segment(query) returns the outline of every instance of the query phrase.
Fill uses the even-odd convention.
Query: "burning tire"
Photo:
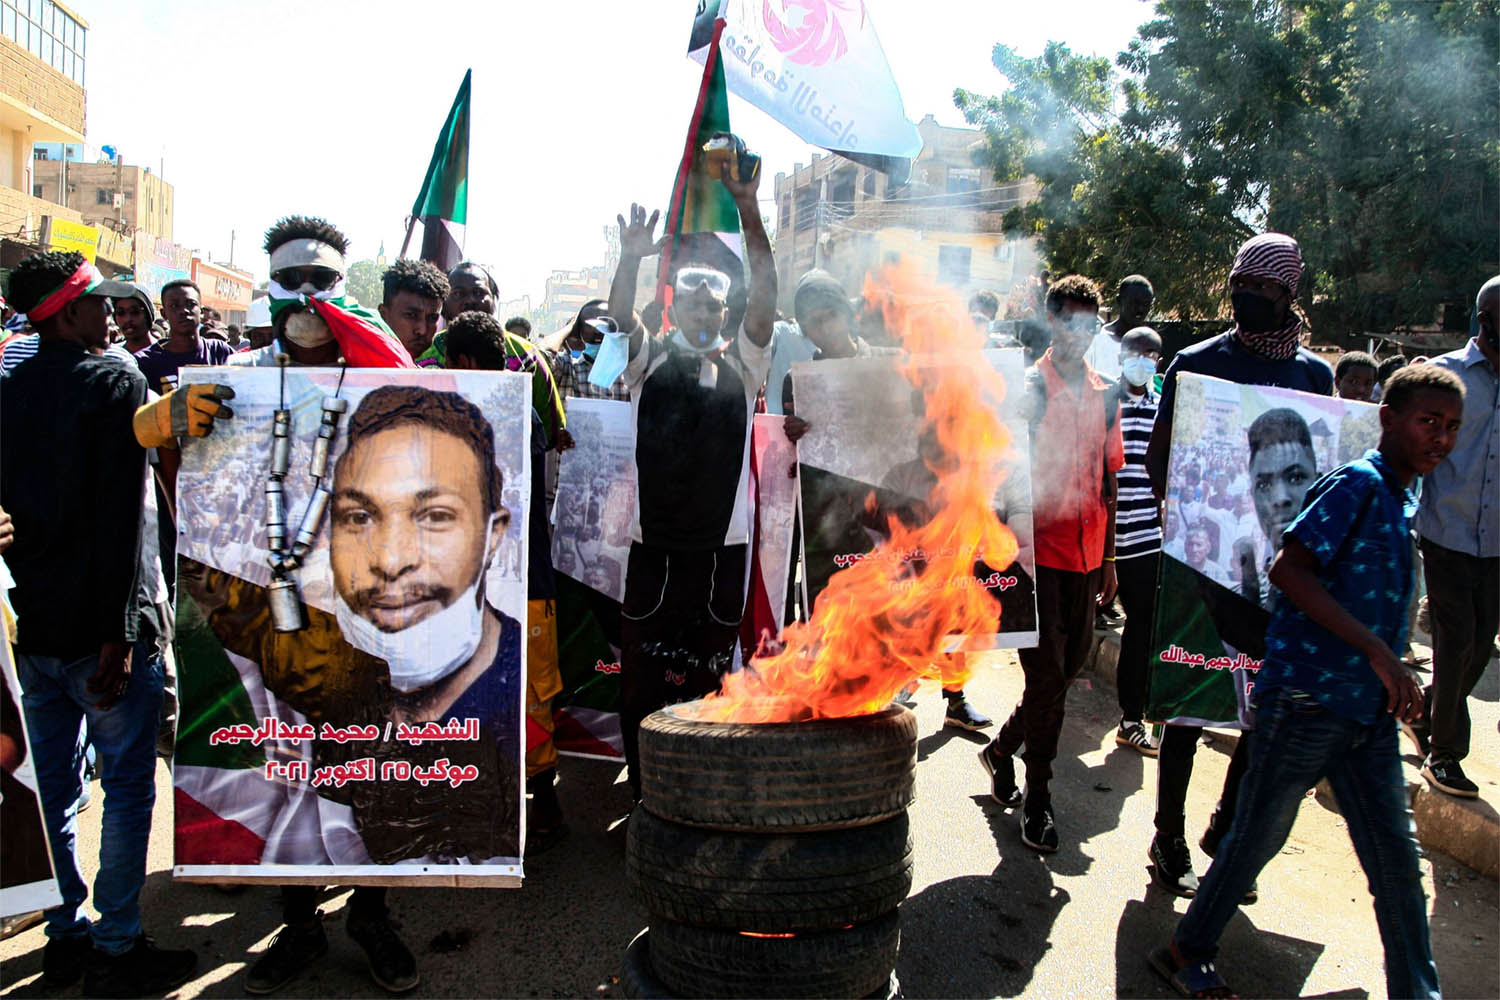
[[[874,920],[841,929],[778,937],[759,937],[738,932],[697,927],[666,920],[654,920],[650,928],[649,966],[663,985],[677,995],[687,997],[864,997],[873,993],[885,996],[899,949],[899,916],[894,911]]]
[[[908,817],[904,814],[856,829],[808,833],[758,834],[708,831],[660,819],[643,808],[630,817],[626,859],[627,873],[643,906],[652,914],[685,924],[731,930],[788,932],[843,927],[893,912],[910,890],[913,867]]]
[[[703,722],[694,718],[694,701],[654,713],[640,725],[641,789],[645,808],[661,818],[692,826],[731,831],[821,831],[863,826],[901,814],[913,799],[916,716],[896,705],[872,715],[812,722],[752,724]]]

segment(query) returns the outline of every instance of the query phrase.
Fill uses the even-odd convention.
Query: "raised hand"
[[[653,211],[648,219],[644,208],[633,202],[630,209],[630,220],[628,224],[623,216],[616,216],[620,231],[621,257],[632,257],[638,259],[657,252],[657,243],[653,232],[660,215],[660,211]]]

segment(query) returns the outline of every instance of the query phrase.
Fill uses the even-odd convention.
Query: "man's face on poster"
[[[490,529],[483,488],[485,470],[473,448],[460,437],[421,424],[404,423],[358,439],[337,467],[329,557],[337,592],[352,610],[386,633],[405,629],[449,606],[479,578],[487,550],[497,546],[508,517],[503,511]]]
[[[1206,530],[1198,527],[1194,527],[1188,531],[1185,540],[1185,553],[1188,565],[1196,569],[1201,568],[1206,562],[1211,550],[1211,540]]]
[[[1259,523],[1274,551],[1280,549],[1284,530],[1301,510],[1304,496],[1316,477],[1316,461],[1310,448],[1300,442],[1282,441],[1264,445],[1257,451],[1250,464],[1251,490]]]

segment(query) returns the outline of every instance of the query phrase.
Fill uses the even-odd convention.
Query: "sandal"
[[[1191,998],[1223,998],[1227,1000],[1238,1000],[1237,996],[1220,977],[1211,961],[1194,963],[1186,961],[1174,942],[1150,952],[1149,961],[1154,970],[1166,980],[1181,996]]]

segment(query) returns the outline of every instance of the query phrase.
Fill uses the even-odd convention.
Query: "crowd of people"
[[[1148,277],[1120,281],[1112,303],[1082,274],[1020,284],[1007,299],[982,291],[968,305],[992,345],[1026,351],[1038,645],[1019,651],[1025,692],[980,754],[994,801],[1018,812],[1020,841],[1037,852],[1056,852],[1065,833],[1051,787],[1069,687],[1086,664],[1098,612],[1119,597],[1125,620],[1118,673],[1118,744],[1157,759],[1157,811],[1149,849],[1156,881],[1193,901],[1171,941],[1149,959],[1185,995],[1227,995],[1212,963],[1220,934],[1288,833],[1300,799],[1322,777],[1332,781],[1374,894],[1391,996],[1438,995],[1410,811],[1400,793],[1397,723],[1421,746],[1424,777],[1446,795],[1476,795],[1461,766],[1470,746],[1467,699],[1489,660],[1500,607],[1500,528],[1496,516],[1500,277],[1478,291],[1475,335],[1463,349],[1405,365],[1352,352],[1332,367],[1307,349],[1298,298],[1303,262],[1294,239],[1270,232],[1247,241],[1228,270],[1232,328],[1177,352],[1164,372]],[[14,578],[15,648],[39,786],[64,904],[48,911],[43,981],[54,988],[83,977],[88,995],[145,995],[171,989],[194,974],[193,952],[160,948],[143,934],[139,907],[159,745],[170,741],[176,443],[232,416],[225,387],[176,384],[183,366],[333,365],[345,351],[308,300],[343,302],[347,239],[329,222],[293,215],[266,233],[272,287],[241,328],[221,325],[190,280],[168,282],[156,299],[136,286],[103,280],[80,255],[49,251],[25,259],[11,274],[0,388],[0,549]],[[798,280],[792,317],[781,317],[772,248],[755,201],[757,181],[723,178],[739,212],[745,263],[683,252],[673,261],[666,307],[635,300],[641,261],[658,252],[655,216],[634,205],[619,221],[621,258],[608,299],[589,302],[567,328],[549,334],[495,315],[499,287],[484,266],[399,260],[384,273],[382,303],[366,316],[415,366],[525,372],[532,382],[526,722],[549,734],[559,680],[554,572],[547,522],[559,454],[576,445],[564,402],[575,397],[628,400],[635,423],[637,492],[622,602],[613,609],[620,650],[621,724],[629,786],[640,799],[638,725],[652,710],[713,691],[735,662],[751,543],[749,437],[755,412],[781,413],[791,442],[818,431],[796,415],[792,363],[899,352],[878,309],[818,270]],[[1218,805],[1198,846],[1214,861],[1200,880],[1186,838],[1186,795],[1201,727],[1168,724],[1154,736],[1146,710],[1169,450],[1179,372],[1381,403],[1379,446],[1270,500],[1282,478],[1228,470],[1220,457],[1204,453],[1177,546],[1190,566],[1243,542],[1262,505],[1282,504],[1275,545],[1244,555],[1272,617],[1257,685],[1259,725],[1237,743]],[[275,993],[318,960],[328,946],[311,886],[283,887],[285,927],[249,968],[246,992]],[[367,953],[374,981],[393,994],[418,986],[417,963],[388,918],[383,887],[357,888],[346,927]],[[527,744],[528,854],[565,836],[554,745],[545,737]],[[74,844],[86,741],[98,756],[104,835],[91,924]],[[1427,686],[1404,660],[1418,581],[1425,581],[1434,655]],[[951,685],[945,722],[977,731],[993,724]],[[1285,433],[1251,428],[1251,449],[1295,447]]]

